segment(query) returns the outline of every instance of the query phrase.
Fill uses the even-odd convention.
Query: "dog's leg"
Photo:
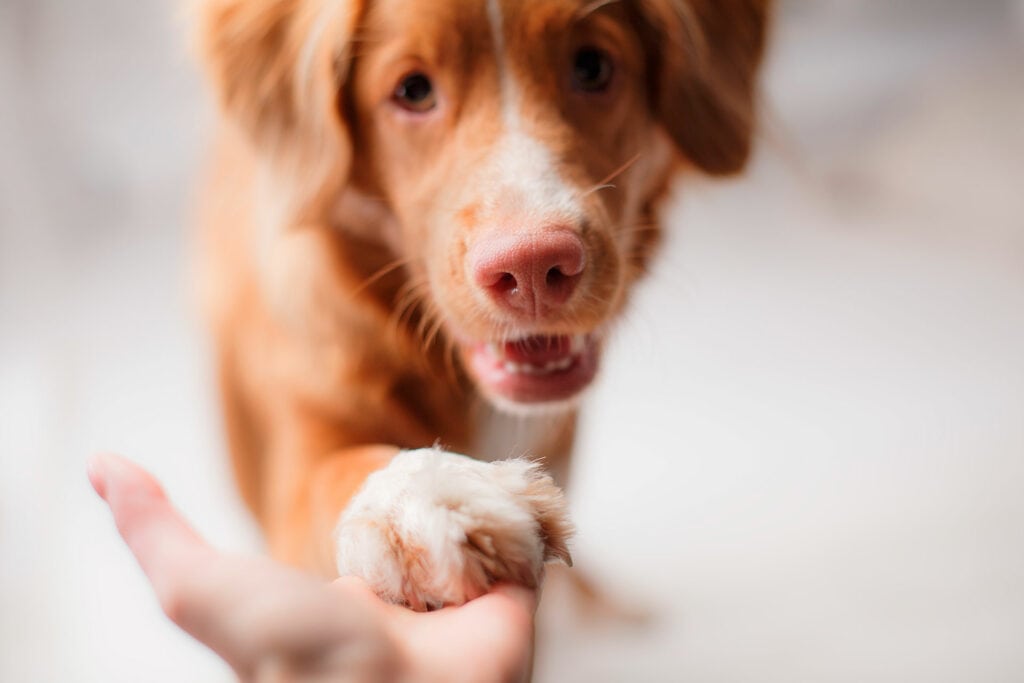
[[[324,457],[310,458],[297,454],[295,459],[306,461],[285,466],[279,458],[273,461],[267,484],[266,509],[267,513],[263,524],[271,554],[277,559],[315,572],[329,578],[337,576],[333,537],[341,513],[369,475],[386,467],[398,452],[397,447],[382,445],[368,445],[337,450]]]
[[[222,351],[218,357],[218,384],[228,449],[237,486],[244,503],[257,520],[262,520],[263,514],[262,504],[263,496],[262,485],[263,453],[260,445],[263,441],[243,384],[243,380],[238,372],[230,354]]]
[[[524,460],[483,462],[438,449],[403,451],[391,445],[368,445],[339,449],[322,458],[303,457],[324,443],[308,423],[294,433],[301,435],[303,450],[293,441],[287,453],[279,451],[267,472],[266,529],[272,553],[280,559],[332,576],[340,573],[362,577],[384,599],[422,610],[449,604],[459,604],[480,595],[494,582],[511,581],[531,586],[539,584],[547,559],[570,560],[566,544],[571,533],[562,492],[538,466]]]

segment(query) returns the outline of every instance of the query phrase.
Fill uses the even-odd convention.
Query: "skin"
[[[461,607],[420,614],[382,602],[360,579],[344,577],[328,583],[264,558],[227,555],[211,547],[186,523],[151,475],[125,459],[104,454],[90,461],[88,475],[94,488],[110,507],[116,526],[150,582],[164,611],[173,622],[225,659],[242,681],[286,680],[296,682],[335,681],[519,681],[529,680],[537,592],[505,584]]]

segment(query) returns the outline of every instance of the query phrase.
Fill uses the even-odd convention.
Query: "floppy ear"
[[[332,179],[346,176],[351,158],[351,146],[339,108],[339,93],[347,75],[353,38],[362,2],[358,0],[339,0],[332,2],[312,2],[300,0],[198,0],[198,38],[201,55],[225,114],[243,130],[258,154],[302,174],[306,188],[320,186]],[[299,203],[308,203],[314,196],[298,198]]]
[[[770,0],[641,0],[641,6],[653,33],[653,107],[679,150],[698,167],[710,174],[729,174],[742,169],[749,155],[755,120],[756,77],[764,46]]]

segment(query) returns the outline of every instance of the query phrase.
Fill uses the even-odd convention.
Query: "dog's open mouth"
[[[597,372],[598,345],[593,335],[579,335],[531,336],[504,343],[471,343],[464,347],[469,367],[485,391],[516,403],[538,403],[564,401],[576,395],[592,381]]]

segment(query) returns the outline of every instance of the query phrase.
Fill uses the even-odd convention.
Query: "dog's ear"
[[[756,78],[763,50],[771,0],[641,0],[641,9],[651,34],[652,106],[677,147],[693,163],[705,172],[718,175],[736,172],[743,167],[749,155],[755,120]]]
[[[352,42],[362,3],[357,0],[338,0],[334,2],[310,2],[306,0],[198,0],[198,47],[224,112],[245,132],[259,154],[270,156],[275,164],[286,163],[301,170],[308,180],[311,173],[325,175],[346,174],[352,151],[339,105],[339,95],[349,68]]]

